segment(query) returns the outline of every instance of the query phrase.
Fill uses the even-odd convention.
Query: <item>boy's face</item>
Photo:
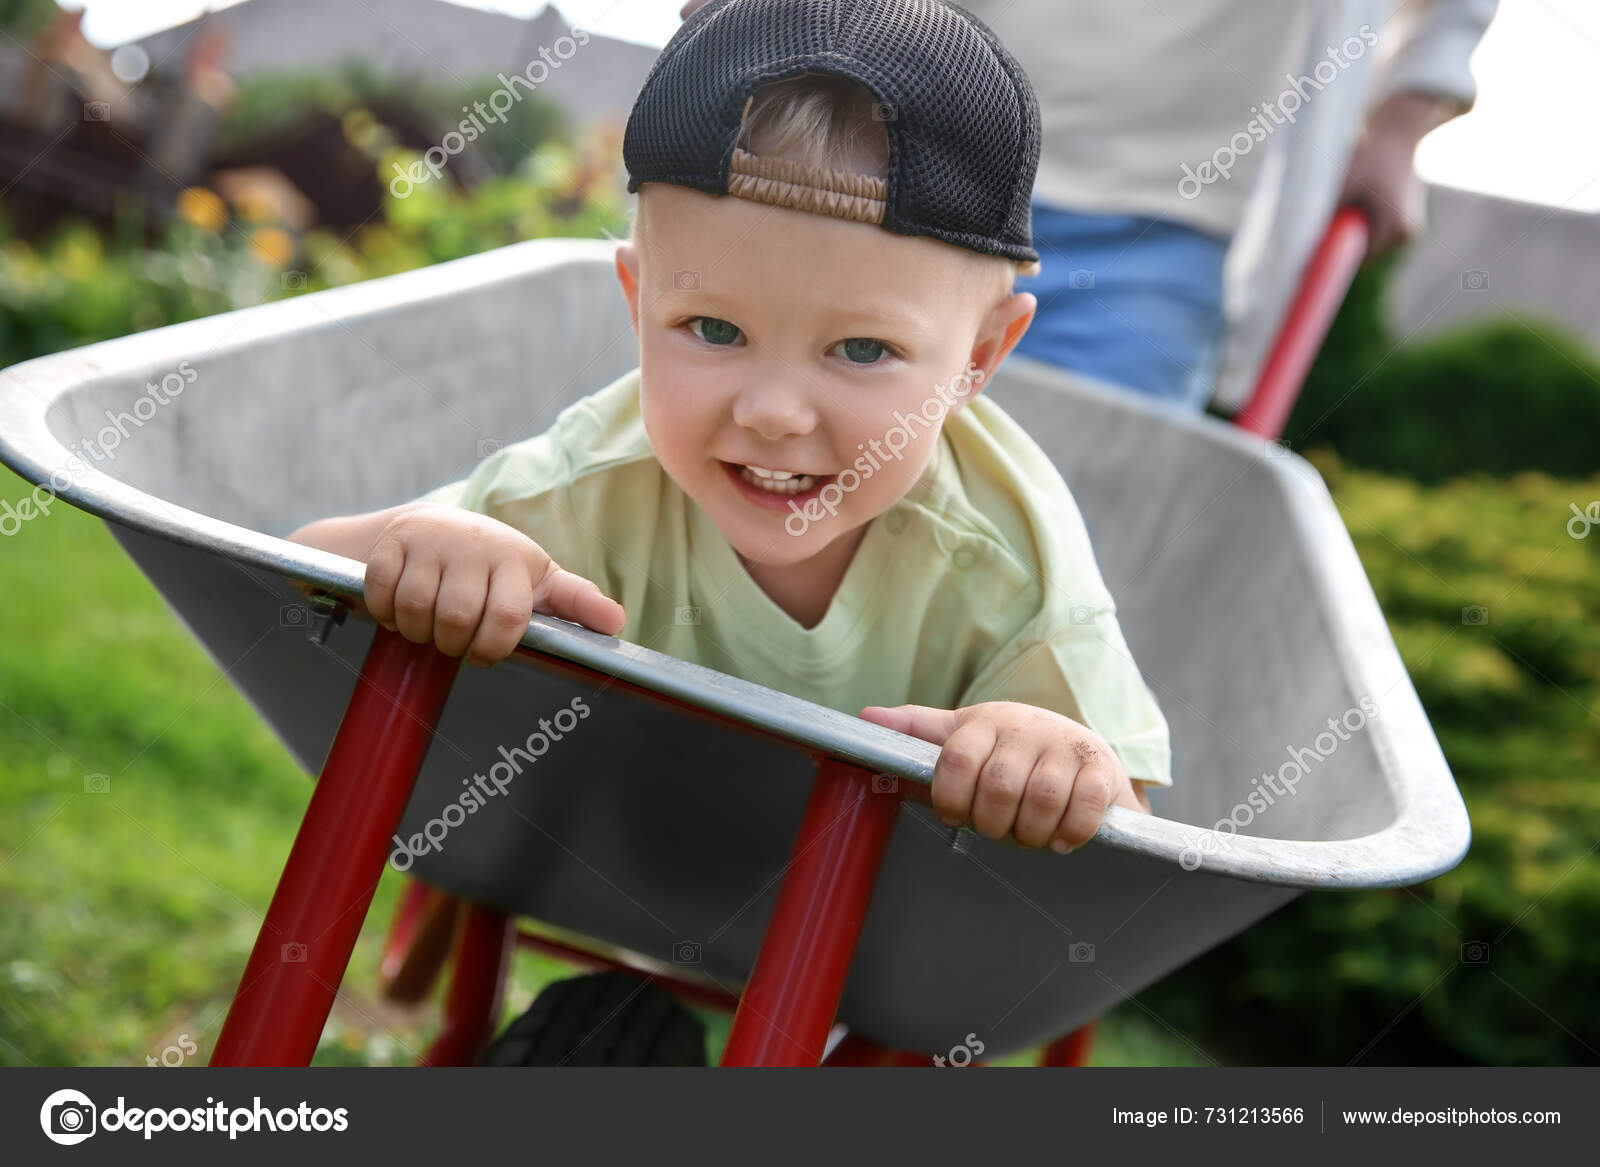
[[[619,246],[617,267],[640,340],[642,418],[655,455],[674,480],[709,515],[744,560],[775,567],[802,565],[891,507],[913,486],[935,452],[942,415],[974,397],[1031,321],[1035,298],[1026,293],[1006,295],[991,261],[929,239],[895,235],[879,227],[651,182],[641,189],[636,243]],[[778,481],[747,468],[807,475],[778,493],[749,480]]]

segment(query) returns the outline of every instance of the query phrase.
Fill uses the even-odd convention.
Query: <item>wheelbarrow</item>
[[[1042,1045],[1046,1064],[1081,1062],[1097,1016],[1310,889],[1396,887],[1424,881],[1456,865],[1470,841],[1464,804],[1321,477],[1274,438],[1365,244],[1364,221],[1343,211],[1325,238],[1241,426],[1191,416],[1014,356],[987,389],[1048,452],[1078,500],[1129,643],[1174,735],[1175,785],[1153,791],[1151,816],[1112,807],[1092,841],[1066,857],[943,827],[927,803],[937,747],[838,712],[549,617],[534,616],[515,655],[491,669],[475,669],[347,613],[362,591],[363,564],[281,538],[313,517],[386,508],[465,475],[493,443],[537,434],[568,404],[636,365],[637,349],[605,241],[542,239],[419,270],[128,336],[31,361],[0,373],[0,457],[37,489],[97,515],[317,784],[211,1060],[214,1065],[308,1065],[386,862],[411,876],[383,963],[390,993],[417,999],[454,948],[442,1029],[423,1062],[472,1065],[494,1032],[510,954],[521,943],[650,978],[691,1000],[736,1009],[722,1065],[929,1064],[978,1039],[988,1059]]]

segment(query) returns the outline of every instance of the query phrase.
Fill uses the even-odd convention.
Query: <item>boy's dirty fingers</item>
[[[974,798],[978,788],[980,773],[995,746],[996,730],[992,723],[982,718],[965,722],[946,738],[937,761],[929,800],[946,825],[957,825],[967,822],[974,812]]]
[[[466,654],[469,663],[486,667],[503,659],[513,652],[526,630],[533,606],[533,587],[525,572],[500,566],[491,573],[481,621]]]
[[[1069,751],[1051,748],[1039,755],[1029,775],[1013,830],[1016,841],[1026,847],[1040,847],[1049,842],[1061,821],[1073,790],[1077,763]]]
[[[999,734],[998,740],[978,776],[972,814],[973,829],[989,838],[1002,839],[1012,832],[1028,780],[1038,752],[1029,738],[1014,731]]]
[[[1070,799],[1050,844],[1053,850],[1064,853],[1082,846],[1096,833],[1113,798],[1116,787],[1116,772],[1111,762],[1098,751],[1078,768]]]

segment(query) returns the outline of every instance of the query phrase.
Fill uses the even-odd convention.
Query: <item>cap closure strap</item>
[[[805,165],[790,159],[758,156],[735,146],[729,168],[728,193],[751,200],[871,224],[881,224],[885,213],[887,185],[884,179],[835,169]]]

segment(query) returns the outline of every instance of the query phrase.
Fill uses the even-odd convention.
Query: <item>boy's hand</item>
[[[462,656],[475,665],[488,666],[510,655],[520,641],[533,611],[552,615],[612,636],[620,632],[626,619],[622,606],[602,593],[595,583],[560,568],[538,544],[513,528],[487,516],[449,506],[427,505],[403,511],[382,529],[368,555],[364,583],[364,604],[378,623],[417,644],[432,643],[449,656]]]
[[[1146,811],[1117,755],[1100,735],[1064,715],[1021,703],[996,700],[949,711],[911,704],[890,708],[873,706],[862,709],[861,718],[942,746],[932,783],[931,802],[945,824],[956,827],[970,819],[976,832],[997,840],[1009,834],[1026,847],[1049,845],[1060,853],[1078,848],[1096,832],[1109,805],[1120,805]]]

